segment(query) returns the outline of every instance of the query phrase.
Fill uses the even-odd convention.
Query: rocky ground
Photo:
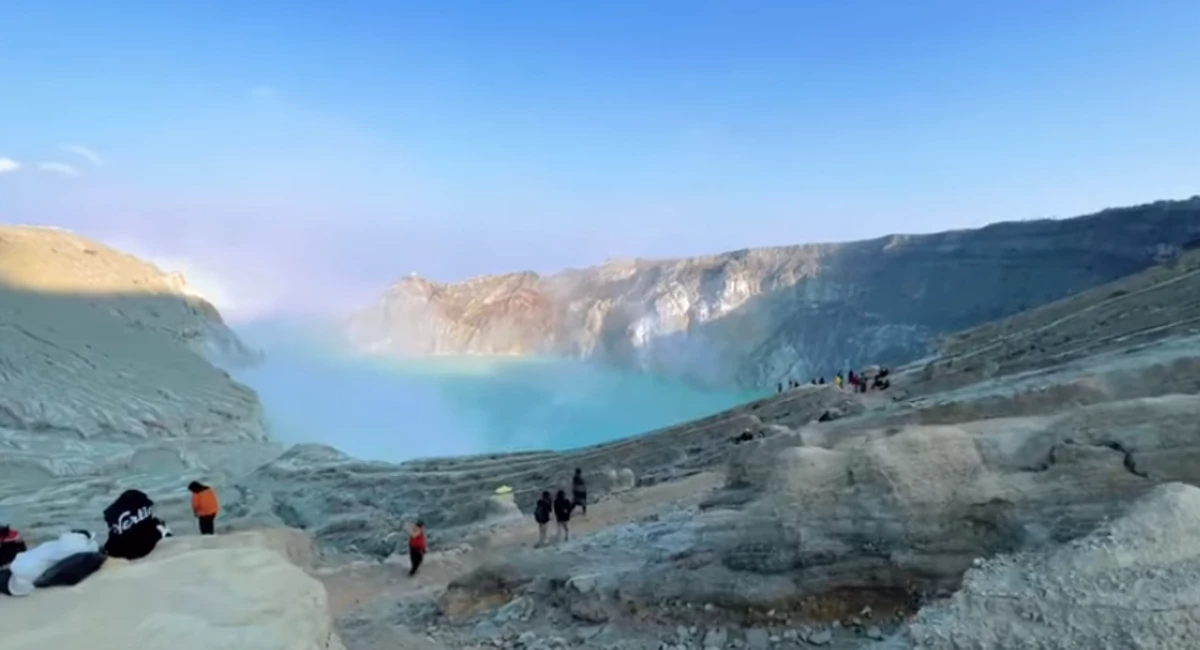
[[[1191,585],[1200,576],[1194,563],[1192,522],[1200,513],[1200,432],[1200,337],[1193,326],[1200,314],[1200,256],[1194,255],[990,328],[1002,333],[966,333],[948,340],[939,357],[899,370],[892,391],[856,397],[831,387],[806,387],[696,423],[617,444],[623,462],[636,463],[648,486],[611,494],[591,511],[597,521],[568,543],[536,549],[529,519],[492,524],[472,539],[469,526],[450,527],[459,538],[442,537],[428,576],[409,581],[397,556],[343,575],[331,568],[323,578],[332,596],[353,590],[358,604],[338,613],[340,634],[350,650],[418,643],[432,647],[779,648],[819,646],[849,648],[1189,648],[1198,632]],[[502,462],[491,475],[479,461],[456,460],[481,488],[499,480],[525,491],[567,477],[569,466],[613,458],[602,446],[555,464],[548,458],[522,460],[545,470],[523,474]],[[764,437],[736,446],[729,439],[743,429]]]
[[[1191,253],[1121,281],[948,339],[933,357],[896,370],[890,391],[859,395],[828,386],[807,386],[694,422],[567,453],[539,452],[387,463],[358,461],[324,446],[300,446],[280,454],[262,431],[255,402],[200,356],[183,332],[220,323],[174,299],[178,322],[160,327],[158,302],[82,301],[43,303],[46,297],[14,293],[0,339],[1,379],[13,388],[0,403],[0,514],[16,519],[32,538],[97,518],[104,503],[123,488],[147,486],[169,522],[190,522],[183,485],[190,476],[218,477],[224,507],[217,542],[181,540],[174,550],[95,583],[116,589],[156,566],[210,586],[200,592],[142,590],[150,618],[181,640],[203,625],[235,625],[222,592],[236,593],[255,613],[253,648],[277,647],[285,636],[294,647],[370,649],[405,647],[541,650],[572,646],[618,650],[850,648],[909,649],[1090,648],[1194,648],[1200,631],[1196,600],[1200,467],[1200,254]],[[594,503],[569,540],[538,548],[529,509],[540,490],[567,487],[573,468],[583,467]],[[428,521],[432,553],[419,575],[409,579],[400,522],[419,517]],[[309,598],[258,590],[256,575],[285,575],[303,596],[315,583],[275,562],[286,557],[323,583]],[[208,583],[171,554],[194,552],[199,567],[249,548],[246,571],[215,572]],[[278,612],[307,621],[302,639],[263,622]],[[213,600],[186,626],[176,605],[188,597]],[[98,381],[146,371],[155,386]],[[149,330],[150,348],[135,348],[133,332]],[[285,531],[316,544],[271,541]],[[0,608],[0,630],[14,623],[12,608]],[[51,317],[65,309],[78,318],[70,327]],[[86,241],[68,259],[89,257]]]

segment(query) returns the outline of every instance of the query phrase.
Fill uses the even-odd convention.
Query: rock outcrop
[[[994,558],[967,572],[962,589],[947,601],[924,608],[909,629],[909,639],[922,650],[1002,650],[1010,648],[1042,648],[1048,650],[1073,650],[1077,648],[1126,648],[1132,650],[1165,650],[1200,647],[1200,598],[1195,587],[1200,578],[1200,547],[1194,542],[1200,535],[1200,488],[1176,483],[1159,486],[1130,506],[1125,516],[1085,536],[1049,551]]]
[[[1200,242],[1200,196],[1186,201],[1157,203],[1066,220],[1001,223],[978,229],[912,236],[898,235],[860,242],[742,250],[719,255],[667,261],[621,261],[542,277],[530,272],[480,278],[447,286],[414,276],[398,281],[377,304],[362,310],[346,325],[351,341],[363,350],[384,355],[556,355],[585,358],[685,377],[701,383],[763,387],[786,377],[806,379],[872,363],[897,364],[925,356],[939,336],[1020,312],[1117,279],[1163,261]]]
[[[69,527],[104,528],[99,513],[124,488],[139,488],[153,495],[172,495],[160,503],[160,510],[176,506],[185,513],[187,477],[240,474],[280,453],[266,433],[257,396],[208,360],[253,361],[252,357],[210,304],[188,293],[182,280],[132,257],[71,233],[47,228],[0,227],[0,518],[21,522],[27,536],[54,535]]]
[[[296,533],[274,531],[214,537],[171,538],[163,541],[150,557],[130,563],[111,559],[100,571],[74,587],[50,587],[21,599],[7,599],[0,608],[0,626],[5,650],[43,650],[47,648],[90,648],[96,650],[147,648],[270,650],[341,650],[342,645],[334,631],[323,587],[281,552],[304,549]]]
[[[1190,553],[1200,477],[1200,366],[1200,253],[1189,253],[1141,274],[948,340],[939,357],[895,372],[892,390],[855,396],[837,419],[789,418],[789,406],[822,395],[852,395],[834,388],[805,386],[752,405],[757,428],[766,436],[720,450],[728,462],[726,487],[689,506],[664,509],[654,517],[616,526],[551,549],[522,550],[484,563],[452,583],[440,602],[447,616],[470,616],[524,598],[541,610],[568,615],[580,626],[636,626],[651,618],[665,626],[702,624],[727,629],[803,621],[802,639],[852,648],[864,640],[881,641],[924,604],[927,608],[911,631],[918,648],[1095,647],[1171,648],[1195,646],[1194,559]],[[984,558],[1004,558],[970,573]],[[910,647],[900,635],[886,647]]]
[[[322,445],[298,445],[239,480],[237,490],[243,499],[226,509],[228,516],[306,529],[333,549],[381,557],[394,552],[402,540],[395,537],[400,519],[423,518],[429,526],[431,540],[461,539],[465,530],[502,516],[508,511],[495,505],[493,498],[496,487],[511,486],[514,503],[528,513],[542,491],[559,487],[569,492],[573,468],[583,468],[590,499],[631,488],[684,478],[725,464],[732,450],[743,448],[732,439],[747,430],[756,436],[775,435],[817,420],[824,412],[857,413],[864,408],[856,395],[827,386],[792,391],[783,398],[755,402],[708,418],[617,441],[565,452],[534,452],[417,460],[396,464],[355,459]]]

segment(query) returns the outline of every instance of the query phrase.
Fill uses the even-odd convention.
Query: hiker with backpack
[[[569,529],[568,525],[574,505],[566,496],[565,491],[559,489],[553,503],[553,509],[557,525],[557,530],[556,541],[561,540],[569,540]]]
[[[538,547],[545,545],[547,529],[553,508],[553,502],[549,491],[543,491],[541,497],[537,502],[534,509],[534,516],[535,520],[538,525],[539,536],[537,544]]]
[[[583,515],[586,516],[587,510],[587,494],[585,482],[582,476],[582,472],[580,468],[576,468],[573,478],[573,507],[580,507]]]

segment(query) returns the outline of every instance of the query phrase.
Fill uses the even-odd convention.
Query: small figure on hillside
[[[422,562],[427,549],[427,542],[425,532],[425,525],[423,520],[418,520],[408,529],[408,541],[411,566],[409,576],[414,576],[417,572]]]
[[[826,383],[826,381],[824,377],[822,375],[819,379],[818,384],[821,385],[825,385]]]
[[[851,387],[857,388],[858,382],[858,375],[852,370],[850,370],[848,376],[848,382]]]
[[[835,375],[834,382],[835,386],[839,388],[843,386],[844,381],[841,373],[839,372]]]
[[[534,511],[534,518],[538,525],[539,535],[537,546],[543,546],[546,541],[547,528],[553,508],[553,503],[549,491],[543,491],[541,498],[537,501]]]
[[[586,517],[587,511],[587,492],[585,482],[580,468],[576,468],[572,481],[573,493],[573,506],[581,507],[581,513]]]
[[[780,382],[777,385],[777,392],[782,394],[783,390],[783,384],[784,383]]]
[[[565,491],[559,490],[556,495],[553,504],[553,509],[557,525],[556,537],[556,541],[569,540],[569,529],[568,525],[573,507],[573,503],[566,497]]]
[[[191,503],[194,514],[198,521],[200,535],[213,535],[215,531],[215,519],[219,511],[219,503],[215,492],[212,488],[197,481],[192,481],[188,486],[188,490],[192,493]]]

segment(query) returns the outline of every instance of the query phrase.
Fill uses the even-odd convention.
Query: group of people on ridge
[[[124,490],[102,513],[108,529],[107,539],[101,546],[94,533],[83,529],[74,529],[60,535],[57,539],[46,541],[31,548],[18,530],[9,524],[0,525],[0,592],[12,596],[26,596],[37,588],[77,584],[100,568],[110,557],[136,561],[150,554],[161,539],[173,536],[172,531],[155,513],[153,500],[141,490]],[[202,535],[214,535],[219,506],[215,490],[194,480],[188,485],[192,509]]]
[[[539,538],[537,546],[542,546],[546,544],[547,529],[552,513],[557,525],[556,541],[569,540],[569,522],[574,509],[578,507],[585,516],[587,512],[587,496],[586,485],[580,468],[576,468],[572,481],[572,498],[568,499],[564,490],[560,489],[552,499],[550,491],[544,491],[534,507],[534,517],[539,529]]]
[[[848,371],[845,379],[840,371],[835,375],[832,382],[836,387],[848,389],[854,392],[864,393],[870,390],[885,390],[890,387],[889,368],[876,368],[857,373],[853,370]],[[789,378],[786,383],[787,389],[795,389],[803,385],[799,381]],[[825,376],[810,380],[810,385],[823,385],[827,384]],[[780,381],[777,385],[777,393],[783,393],[785,389],[785,383]]]

